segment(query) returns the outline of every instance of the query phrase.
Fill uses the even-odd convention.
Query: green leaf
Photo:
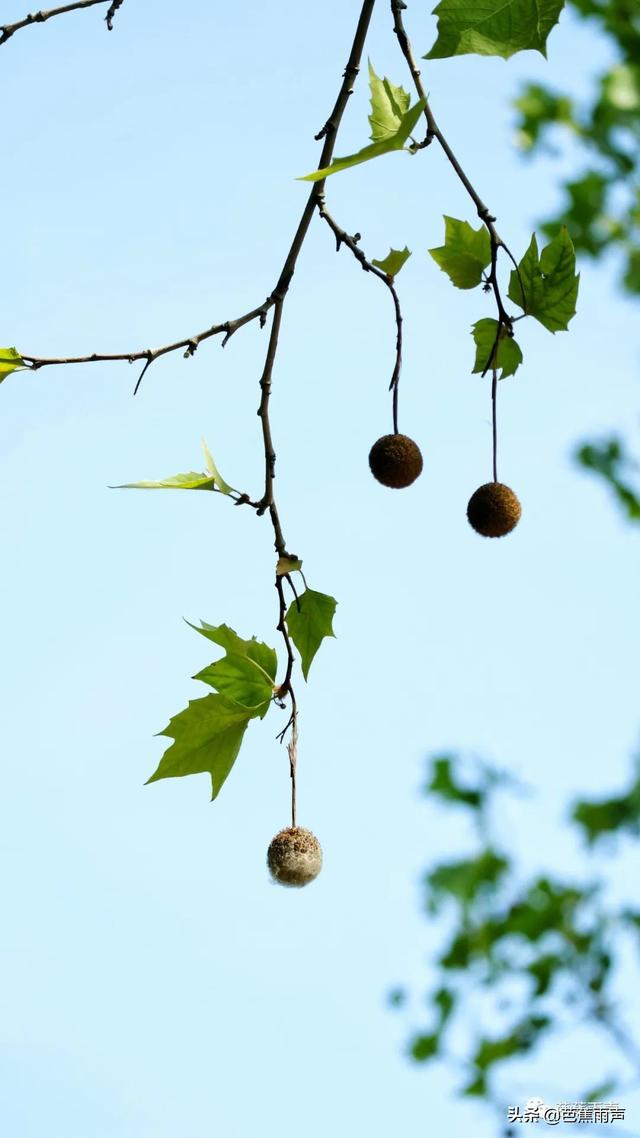
[[[411,1055],[413,1059],[419,1062],[425,1062],[437,1056],[439,1047],[439,1034],[430,1034],[416,1037],[413,1041],[411,1047]]]
[[[461,289],[469,289],[475,287],[481,282],[484,269],[491,263],[491,244],[489,234],[485,226],[481,225],[479,229],[474,230],[469,223],[445,215],[445,244],[441,247],[430,249],[429,252],[441,269],[448,275],[455,286]]]
[[[487,1091],[486,1076],[482,1073],[476,1076],[473,1080],[464,1087],[460,1089],[459,1094],[470,1097],[476,1096],[480,1097],[486,1095]]]
[[[538,254],[537,240],[534,233],[527,251],[519,264],[519,276],[514,269],[511,273],[508,294],[510,299],[526,311],[527,315],[533,316],[551,332],[568,329],[568,323],[575,314],[580,275],[575,273],[575,251],[567,229],[563,226],[555,238]]]
[[[548,992],[557,974],[561,974],[562,969],[566,967],[566,960],[556,953],[543,953],[526,967],[526,972],[533,978],[535,985],[533,992],[534,996],[543,996]]]
[[[456,994],[452,989],[445,987],[441,987],[433,994],[432,999],[433,1004],[435,1004],[439,1011],[439,1028],[441,1029],[448,1021],[454,1009],[456,1001]]]
[[[210,773],[212,782],[212,799],[216,798],[236,759],[248,724],[254,713],[250,711],[219,694],[188,702],[188,707],[171,719],[167,727],[160,733],[175,740],[163,756],[157,769],[147,782],[150,783],[164,778],[177,777],[206,772]]]
[[[410,104],[410,95],[401,87],[394,86],[387,78],[379,79],[369,59],[368,66],[371,108],[369,119],[371,130],[370,138],[374,142],[384,141],[394,136],[397,132]]]
[[[462,787],[453,777],[452,767],[455,760],[453,756],[437,756],[432,760],[431,771],[431,779],[425,788],[427,792],[434,793],[447,802],[453,802],[465,805],[475,810],[481,809],[485,802],[486,794],[483,789]]]
[[[436,901],[448,895],[464,906],[468,906],[478,895],[487,896],[495,894],[510,867],[508,861],[489,847],[473,858],[447,863],[442,863],[429,873],[426,879],[429,901]]]
[[[0,351],[0,384],[12,371],[25,366],[24,361],[15,348],[2,348]]]
[[[303,676],[307,679],[310,666],[317,651],[324,638],[334,636],[332,622],[337,603],[334,597],[307,588],[300,596],[298,600],[292,603],[286,615],[286,621],[289,633],[301,657]]]
[[[584,444],[576,453],[577,461],[586,468],[602,476],[614,492],[630,521],[636,522],[640,521],[640,488],[635,487],[627,481],[625,474],[633,472],[637,476],[638,464],[628,455],[624,446],[620,439],[615,437],[591,444]]]
[[[503,325],[500,330],[500,336],[497,346],[494,352],[498,330],[498,321],[493,318],[483,318],[475,323],[472,328],[472,333],[476,346],[476,354],[473,373],[483,373],[490,367],[494,367],[501,372],[500,379],[514,374],[521,363],[523,358],[521,350],[514,338],[509,336],[506,329]]]
[[[521,50],[536,50],[546,57],[546,40],[551,30],[558,20],[565,0],[481,0],[442,0],[433,11],[438,18],[438,39],[425,58],[436,59],[471,53],[490,56],[497,55],[506,59]]]
[[[582,1093],[580,1097],[580,1102],[605,1102],[610,1101],[611,1095],[616,1090],[618,1083],[616,1079],[610,1079]]]
[[[331,175],[392,151],[404,149],[406,142],[423,112],[425,105],[424,100],[419,100],[413,107],[409,107],[410,97],[401,87],[396,87],[387,79],[380,79],[369,62],[369,69],[371,100],[371,112],[369,116],[372,143],[356,153],[342,158],[335,158],[330,166],[313,172],[299,179],[314,182],[322,180]]]
[[[242,639],[236,632],[227,625],[213,626],[201,620],[201,627],[185,622],[191,627],[207,639],[217,644],[224,649],[227,654],[239,657],[243,657],[252,662],[268,679],[272,687],[275,681],[277,667],[277,656],[276,651],[254,637],[249,640]]]
[[[206,463],[210,473],[214,480],[215,484],[219,491],[226,495],[236,492],[232,487],[227,484],[220,474],[217,468],[212,456],[204,439],[202,439],[202,444]]]
[[[218,491],[226,495],[237,492],[224,481],[220,474],[208,449],[206,442],[201,440],[208,469],[208,473],[191,472],[183,473],[157,481],[143,481],[117,486],[111,488],[172,489]]]
[[[247,656],[228,654],[221,660],[206,667],[198,673],[193,678],[208,684],[219,692],[240,705],[253,710],[263,718],[269,709],[274,690],[273,678],[258,664]]]
[[[407,246],[402,250],[396,250],[391,248],[389,254],[382,260],[373,259],[372,264],[380,269],[390,277],[395,277],[411,255]]]
[[[186,472],[157,481],[142,481],[129,484],[123,484],[112,488],[172,489],[195,490],[215,490],[215,478],[209,474],[194,472]]]

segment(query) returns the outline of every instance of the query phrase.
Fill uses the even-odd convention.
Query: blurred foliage
[[[431,759],[426,794],[446,807],[464,810],[472,825],[473,843],[464,858],[438,863],[423,877],[425,911],[448,922],[447,934],[434,962],[438,980],[426,997],[430,1010],[426,1027],[413,1035],[409,1051],[416,1063],[442,1061],[458,1072],[460,1095],[481,1097],[507,1119],[502,1069],[505,1062],[524,1057],[560,1033],[576,1030],[582,1036],[587,1025],[605,1032],[617,1051],[613,1071],[595,1073],[590,1086],[574,1087],[575,1102],[608,1098],[625,1086],[631,1065],[636,1079],[640,1078],[640,1052],[629,1036],[614,991],[617,970],[627,942],[636,949],[640,932],[640,909],[608,901],[604,883],[595,879],[578,881],[551,870],[529,877],[523,876],[505,840],[505,810],[495,811],[495,797],[513,786],[515,780],[478,763],[472,780],[464,777],[462,760],[452,754]],[[591,847],[616,834],[640,832],[640,759],[628,788],[622,794],[601,800],[578,800],[571,807],[570,820],[581,840]],[[390,996],[393,1006],[407,1008],[409,993],[399,988]],[[565,1080],[558,1088],[558,1101],[572,1097]]]
[[[573,12],[600,30],[606,38],[614,59],[610,68],[594,77],[592,94],[583,102],[568,93],[539,84],[527,84],[516,101],[518,115],[517,134],[520,145],[528,154],[557,152],[557,143],[570,139],[577,144],[581,168],[577,176],[563,182],[564,202],[556,216],[548,218],[540,227],[549,235],[555,235],[563,222],[568,226],[577,252],[596,258],[608,249],[616,249],[623,257],[623,285],[630,293],[640,293],[640,178],[638,172],[640,145],[640,5],[637,0],[568,0]]]
[[[585,468],[599,475],[608,485],[614,493],[617,500],[630,521],[640,522],[640,464],[631,458],[620,439],[613,437],[608,439],[582,445],[576,453],[577,460]]]
[[[581,102],[568,93],[537,84],[526,85],[515,102],[518,113],[517,134],[521,146],[527,154],[557,153],[560,144],[571,140],[577,149],[577,161],[582,165],[576,176],[562,182],[564,198],[560,211],[539,226],[548,235],[555,235],[563,224],[568,227],[577,253],[596,259],[611,249],[622,259],[622,285],[631,294],[640,295],[640,0],[567,0],[572,11],[601,32],[614,60],[609,68],[594,77],[591,97]],[[580,464],[606,481],[629,520],[640,522],[640,465],[630,457],[621,439],[613,437],[581,445],[575,456]]]

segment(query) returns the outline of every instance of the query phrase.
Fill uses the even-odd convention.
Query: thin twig
[[[200,343],[212,337],[224,334],[223,345],[240,328],[257,319],[263,327],[268,312],[275,303],[275,297],[273,293],[260,305],[241,316],[210,327],[196,334],[157,348],[115,353],[92,353],[88,355],[50,358],[22,354],[23,361],[34,371],[43,367],[85,363],[126,361],[130,363],[143,360],[153,362],[164,355],[183,349],[185,358],[189,358],[194,355]]]
[[[4,43],[18,31],[36,23],[43,23],[56,16],[73,11],[84,9],[100,4],[108,3],[108,0],[75,0],[75,2],[51,9],[39,11],[28,15],[23,19],[12,24],[0,26],[0,44]],[[108,29],[111,30],[111,21],[116,11],[122,4],[124,0],[114,0],[106,17]]]
[[[394,279],[369,260],[359,245],[360,234],[350,235],[338,224],[326,208],[324,189],[317,196],[317,203],[319,214],[328,224],[334,234],[336,241],[336,251],[339,251],[342,245],[346,246],[360,264],[363,270],[371,273],[383,282],[389,290],[393,300],[396,326],[396,345],[394,366],[388,390],[393,391],[393,431],[398,434],[398,391],[402,362],[402,317],[399,299],[394,283]]]
[[[113,20],[116,13],[123,4],[124,0],[112,0],[112,2],[105,18],[106,23],[109,31],[113,31]]]

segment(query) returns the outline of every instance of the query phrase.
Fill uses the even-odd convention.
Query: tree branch
[[[262,327],[265,323],[269,309],[275,304],[275,294],[272,293],[262,304],[241,316],[210,327],[196,334],[157,348],[115,353],[94,353],[84,356],[73,356],[54,358],[45,358],[22,354],[23,361],[33,370],[48,366],[102,362],[126,361],[130,363],[143,360],[149,364],[164,355],[183,349],[185,358],[194,355],[200,343],[214,336],[224,334],[223,347],[238,329],[258,318]]]
[[[7,42],[17,31],[37,23],[43,23],[56,16],[102,4],[108,3],[108,0],[75,0],[75,2],[47,10],[42,10],[32,14],[28,14],[25,18],[12,24],[0,25],[0,44]],[[115,13],[122,4],[124,0],[113,0],[106,17],[107,28],[112,31],[112,23]]]
[[[144,367],[136,385],[136,392],[144,375],[153,362],[162,356],[183,349],[185,357],[192,357],[201,342],[224,333],[223,346],[239,328],[257,319],[263,328],[269,311],[274,310],[265,361],[260,381],[261,396],[258,411],[262,428],[265,466],[264,491],[259,503],[252,502],[247,495],[241,495],[236,504],[246,503],[255,507],[258,514],[268,512],[274,532],[274,546],[279,557],[289,557],[274,492],[276,459],[269,413],[274,368],[285,301],[295,270],[298,259],[316,209],[324,202],[324,180],[313,184],[274,289],[262,304],[241,316],[161,347],[127,352],[46,358],[22,353],[23,362],[34,371],[46,366],[104,361],[144,361]],[[331,163],[338,130],[357,77],[374,6],[375,0],[363,1],[349,57],[334,106],[321,134],[324,141],[317,169],[324,168]],[[296,706],[291,681],[295,657],[285,621],[286,610],[282,578],[277,573],[275,583],[279,600],[278,628],[284,640],[287,656],[286,677],[278,690],[278,698],[290,697],[292,706],[290,723],[297,737]],[[3,30],[5,40],[20,27],[37,20],[41,21],[61,12],[91,6],[106,0],[82,0],[74,4],[30,17],[19,25],[6,26]],[[397,389],[400,368],[401,324],[397,305],[398,344],[392,385]],[[295,758],[295,743],[292,739],[293,749],[290,753],[292,788],[292,808],[295,816]],[[367,263],[368,269],[381,277],[394,292],[393,286],[386,275]],[[107,16],[108,22],[123,1],[117,0],[110,6]],[[345,233],[344,241],[351,246],[352,241]]]

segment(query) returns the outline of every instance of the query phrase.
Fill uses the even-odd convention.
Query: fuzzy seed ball
[[[468,521],[476,532],[486,537],[502,537],[514,529],[521,517],[521,505],[517,496],[508,486],[499,482],[492,482],[481,486],[474,493],[468,503],[467,512]]]
[[[322,867],[322,850],[319,842],[313,833],[300,827],[282,829],[274,838],[269,845],[267,856],[267,863],[272,879],[285,886],[300,887],[307,885],[317,877]]]
[[[407,436],[398,433],[383,436],[374,443],[369,455],[369,464],[374,477],[385,486],[393,488],[403,488],[412,484],[420,474],[423,468],[423,459],[419,448],[415,442]]]

